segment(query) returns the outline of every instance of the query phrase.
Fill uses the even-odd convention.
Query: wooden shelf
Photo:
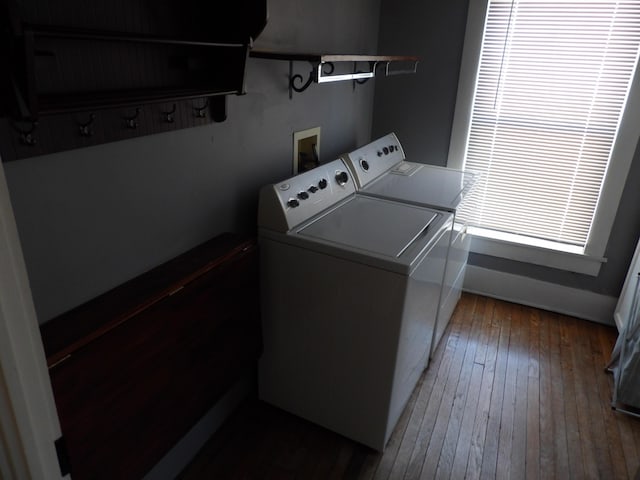
[[[111,32],[89,32],[71,29],[26,29],[24,34],[26,55],[24,60],[26,81],[20,90],[23,99],[18,103],[25,107],[18,117],[35,120],[41,115],[155,102],[244,93],[244,67],[249,45],[182,40],[140,35],[122,35]]]
[[[269,59],[283,60],[302,61],[317,62],[321,63],[328,62],[367,62],[371,61],[378,62],[396,62],[400,61],[407,62],[418,62],[420,57],[412,56],[388,56],[366,55],[327,54],[297,53],[282,52],[262,50],[251,50],[250,57]]]
[[[420,57],[412,56],[398,56],[335,54],[325,54],[303,53],[283,52],[263,50],[252,50],[249,57],[265,59],[288,61],[290,66],[289,81],[289,93],[291,99],[293,91],[300,92],[305,90],[313,83],[321,83],[352,80],[358,83],[363,83],[369,79],[375,77],[380,66],[384,64],[384,76],[416,73]],[[300,74],[293,74],[293,62],[299,62],[304,61],[311,63],[312,69],[306,81]],[[353,65],[350,73],[335,73],[335,65],[349,63]],[[399,64],[404,65],[410,64],[410,68],[394,69],[390,66]],[[367,70],[359,70],[359,65],[367,63]]]

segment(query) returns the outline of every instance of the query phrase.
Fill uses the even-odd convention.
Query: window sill
[[[594,276],[598,275],[602,264],[606,262],[605,258],[590,256],[584,253],[584,248],[510,234],[502,233],[475,227],[469,227],[468,232],[472,237],[470,250],[476,253],[528,263],[563,270]]]

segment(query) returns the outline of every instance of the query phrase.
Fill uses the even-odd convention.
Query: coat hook
[[[23,145],[34,146],[38,143],[34,135],[34,131],[38,125],[38,121],[30,121],[31,124],[29,128],[25,130],[21,129],[15,122],[12,122],[14,129],[19,133],[20,137],[20,141]]]
[[[126,127],[130,129],[135,129],[139,126],[139,122],[137,120],[138,117],[140,112],[140,108],[138,106],[135,110],[135,111],[134,115],[130,116],[124,116]]]
[[[164,117],[165,122],[169,123],[173,123],[175,119],[174,115],[176,111],[176,104],[174,103],[172,108],[171,110],[167,112],[163,111],[162,114]]]
[[[205,99],[205,104],[201,107],[193,107],[195,112],[195,116],[199,118],[204,118],[207,116],[206,109],[208,108],[209,104],[209,98]]]
[[[89,137],[93,136],[94,132],[92,126],[93,123],[95,119],[95,116],[92,112],[89,116],[89,120],[88,121],[84,123],[82,122],[78,122],[79,134],[84,137]]]

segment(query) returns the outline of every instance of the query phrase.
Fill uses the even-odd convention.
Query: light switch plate
[[[293,174],[295,175],[319,166],[321,127],[315,127],[302,131],[294,132],[293,137]]]

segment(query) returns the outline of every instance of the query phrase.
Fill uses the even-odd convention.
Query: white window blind
[[[489,0],[487,15],[465,157],[465,168],[483,173],[481,179],[462,215],[472,225],[497,231],[579,246],[586,244],[601,188],[637,62],[640,39],[640,1]]]

